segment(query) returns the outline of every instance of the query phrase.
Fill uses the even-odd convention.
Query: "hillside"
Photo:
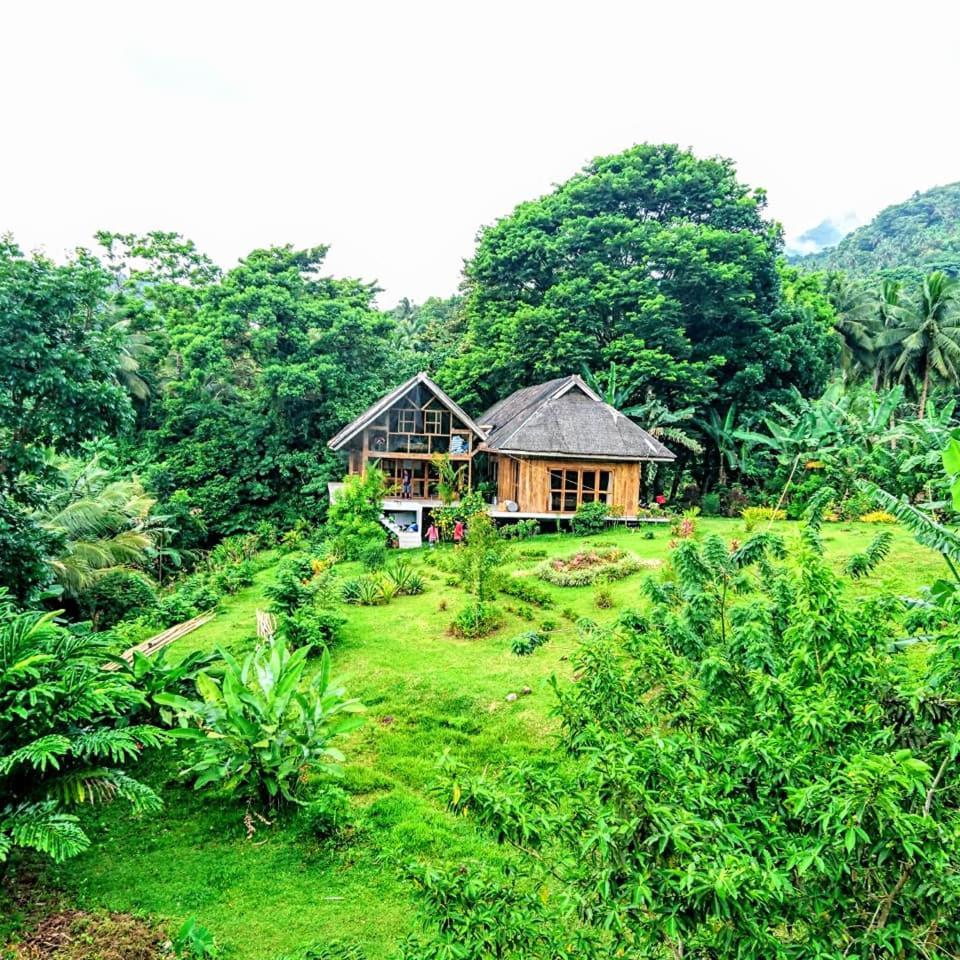
[[[865,275],[883,271],[893,276],[907,278],[941,268],[952,275],[960,275],[960,181],[916,194],[904,202],[887,207],[869,223],[851,232],[835,246],[817,253],[797,258],[794,262],[808,269],[843,270],[858,275]]]

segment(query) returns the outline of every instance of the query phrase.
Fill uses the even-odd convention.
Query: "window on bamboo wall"
[[[550,469],[550,511],[555,512],[575,512],[581,504],[597,501],[605,503],[609,502],[611,487],[611,470],[597,470],[560,469]]]

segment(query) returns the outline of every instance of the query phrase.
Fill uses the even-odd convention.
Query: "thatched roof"
[[[627,417],[605,402],[578,376],[572,375],[521,389],[491,407],[477,420],[487,432],[486,447],[492,451],[522,455],[577,457],[589,459],[648,460],[672,461],[676,457],[666,447]]]
[[[422,384],[428,389],[468,428],[474,432],[479,439],[484,439],[485,434],[473,419],[467,415],[425,372],[420,372],[380,399],[339,432],[328,442],[328,446],[335,450],[340,450],[354,437],[404,396],[411,389],[418,384]]]

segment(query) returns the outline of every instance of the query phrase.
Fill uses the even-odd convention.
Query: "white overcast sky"
[[[827,218],[854,212],[861,222],[916,190],[960,179],[958,32],[960,5],[950,2],[657,2],[435,2],[175,2],[11,2],[0,5],[0,132],[0,232],[12,231],[21,246],[61,257],[101,228],[124,231],[175,230],[187,235],[225,267],[257,246],[330,244],[329,272],[380,281],[383,304],[453,293],[478,228],[570,176],[588,159],[644,141],[671,142],[736,159],[742,180],[769,190],[770,212],[794,236]]]

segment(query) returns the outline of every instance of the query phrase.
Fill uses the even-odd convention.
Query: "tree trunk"
[[[929,362],[926,357],[924,360],[924,373],[921,394],[919,404],[918,419],[923,419],[928,391],[929,381]]]

